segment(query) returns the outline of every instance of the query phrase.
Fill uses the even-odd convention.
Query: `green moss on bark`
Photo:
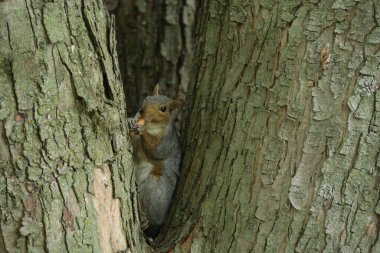
[[[128,240],[128,248],[134,252],[142,252],[141,236],[137,212],[130,151],[126,128],[123,90],[114,57],[115,49],[109,45],[115,45],[110,20],[101,1],[63,1],[56,3],[38,1],[12,2],[0,2],[0,59],[0,81],[4,84],[0,90],[0,209],[1,213],[0,228],[0,252],[105,252],[110,239],[101,238],[106,234],[100,232],[103,228],[98,221],[100,215],[93,201],[97,190],[94,184],[94,169],[105,165],[113,167],[114,179],[107,183],[116,193],[109,198],[120,204],[120,210],[116,210],[119,220],[123,221],[118,228],[121,242]],[[117,250],[127,250],[126,246],[119,244]]]

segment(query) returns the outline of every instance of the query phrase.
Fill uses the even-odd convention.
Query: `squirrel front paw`
[[[127,119],[128,125],[129,130],[132,137],[136,135],[141,135],[143,132],[145,128],[146,127],[142,124],[141,123],[141,119],[136,119],[136,117],[134,118],[129,118]]]
[[[127,119],[128,127],[128,128],[132,130],[133,129],[136,127],[136,122],[138,121],[134,118],[129,118]]]
[[[144,132],[145,126],[143,125],[136,125],[134,129],[138,134],[142,134],[143,130]]]

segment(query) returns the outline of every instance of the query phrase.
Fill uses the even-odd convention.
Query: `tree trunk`
[[[136,191],[132,175],[130,145],[126,133],[124,95],[116,58],[114,34],[110,20],[100,0],[44,2],[46,1],[0,1],[0,209],[1,213],[0,228],[0,252],[117,252],[129,249],[133,252],[143,252],[136,200]]]
[[[146,96],[152,93],[153,88],[156,83],[160,84],[161,93],[171,97],[185,94],[189,80],[188,75],[192,52],[192,35],[195,5],[195,0],[162,0],[158,1],[142,0],[105,0],[109,10],[116,16],[116,26],[117,48],[121,73],[124,84],[127,100],[128,114],[134,114]]]
[[[380,98],[379,91],[380,70],[380,5],[378,1],[279,1],[275,3],[267,1],[202,1],[200,6],[192,78],[189,89],[185,120],[183,124],[184,156],[181,179],[166,231],[155,243],[161,251],[168,251],[176,244],[174,252],[331,252],[380,252],[379,232],[380,216],[379,188],[380,184]]]

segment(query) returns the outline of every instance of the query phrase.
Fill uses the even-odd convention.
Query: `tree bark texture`
[[[160,87],[161,93],[171,97],[186,94],[187,87],[189,80],[189,66],[191,62],[192,48],[192,35],[195,7],[195,0],[161,0],[157,1],[143,0],[128,0],[124,1],[116,0],[106,0],[107,6],[111,13],[115,14],[116,20],[116,28],[117,48],[121,73],[124,84],[127,101],[128,114],[134,114],[146,96],[151,93],[155,84],[159,83]]]
[[[157,247],[163,251],[171,249],[174,241],[176,245],[173,252],[350,252],[380,252],[379,232],[380,214],[379,190],[380,184],[380,97],[379,93],[380,69],[380,1],[252,1],[201,1],[197,24],[194,61],[188,95],[186,113],[183,125],[184,155],[181,179],[166,231],[157,241]]]
[[[0,252],[117,252],[129,249],[133,252],[142,252],[139,221],[136,206],[136,191],[132,173],[131,153],[126,131],[123,88],[117,64],[113,24],[100,0],[86,1],[15,1],[0,1],[0,209],[1,213],[0,228]]]

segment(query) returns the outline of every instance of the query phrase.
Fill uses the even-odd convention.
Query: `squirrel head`
[[[147,124],[153,123],[154,124],[161,124],[165,125],[169,123],[174,117],[172,116],[176,113],[177,109],[181,108],[184,103],[184,100],[180,98],[172,99],[163,95],[158,94],[158,88],[159,90],[158,83],[154,90],[154,95],[146,97],[141,108],[139,112],[141,118],[143,118]]]

